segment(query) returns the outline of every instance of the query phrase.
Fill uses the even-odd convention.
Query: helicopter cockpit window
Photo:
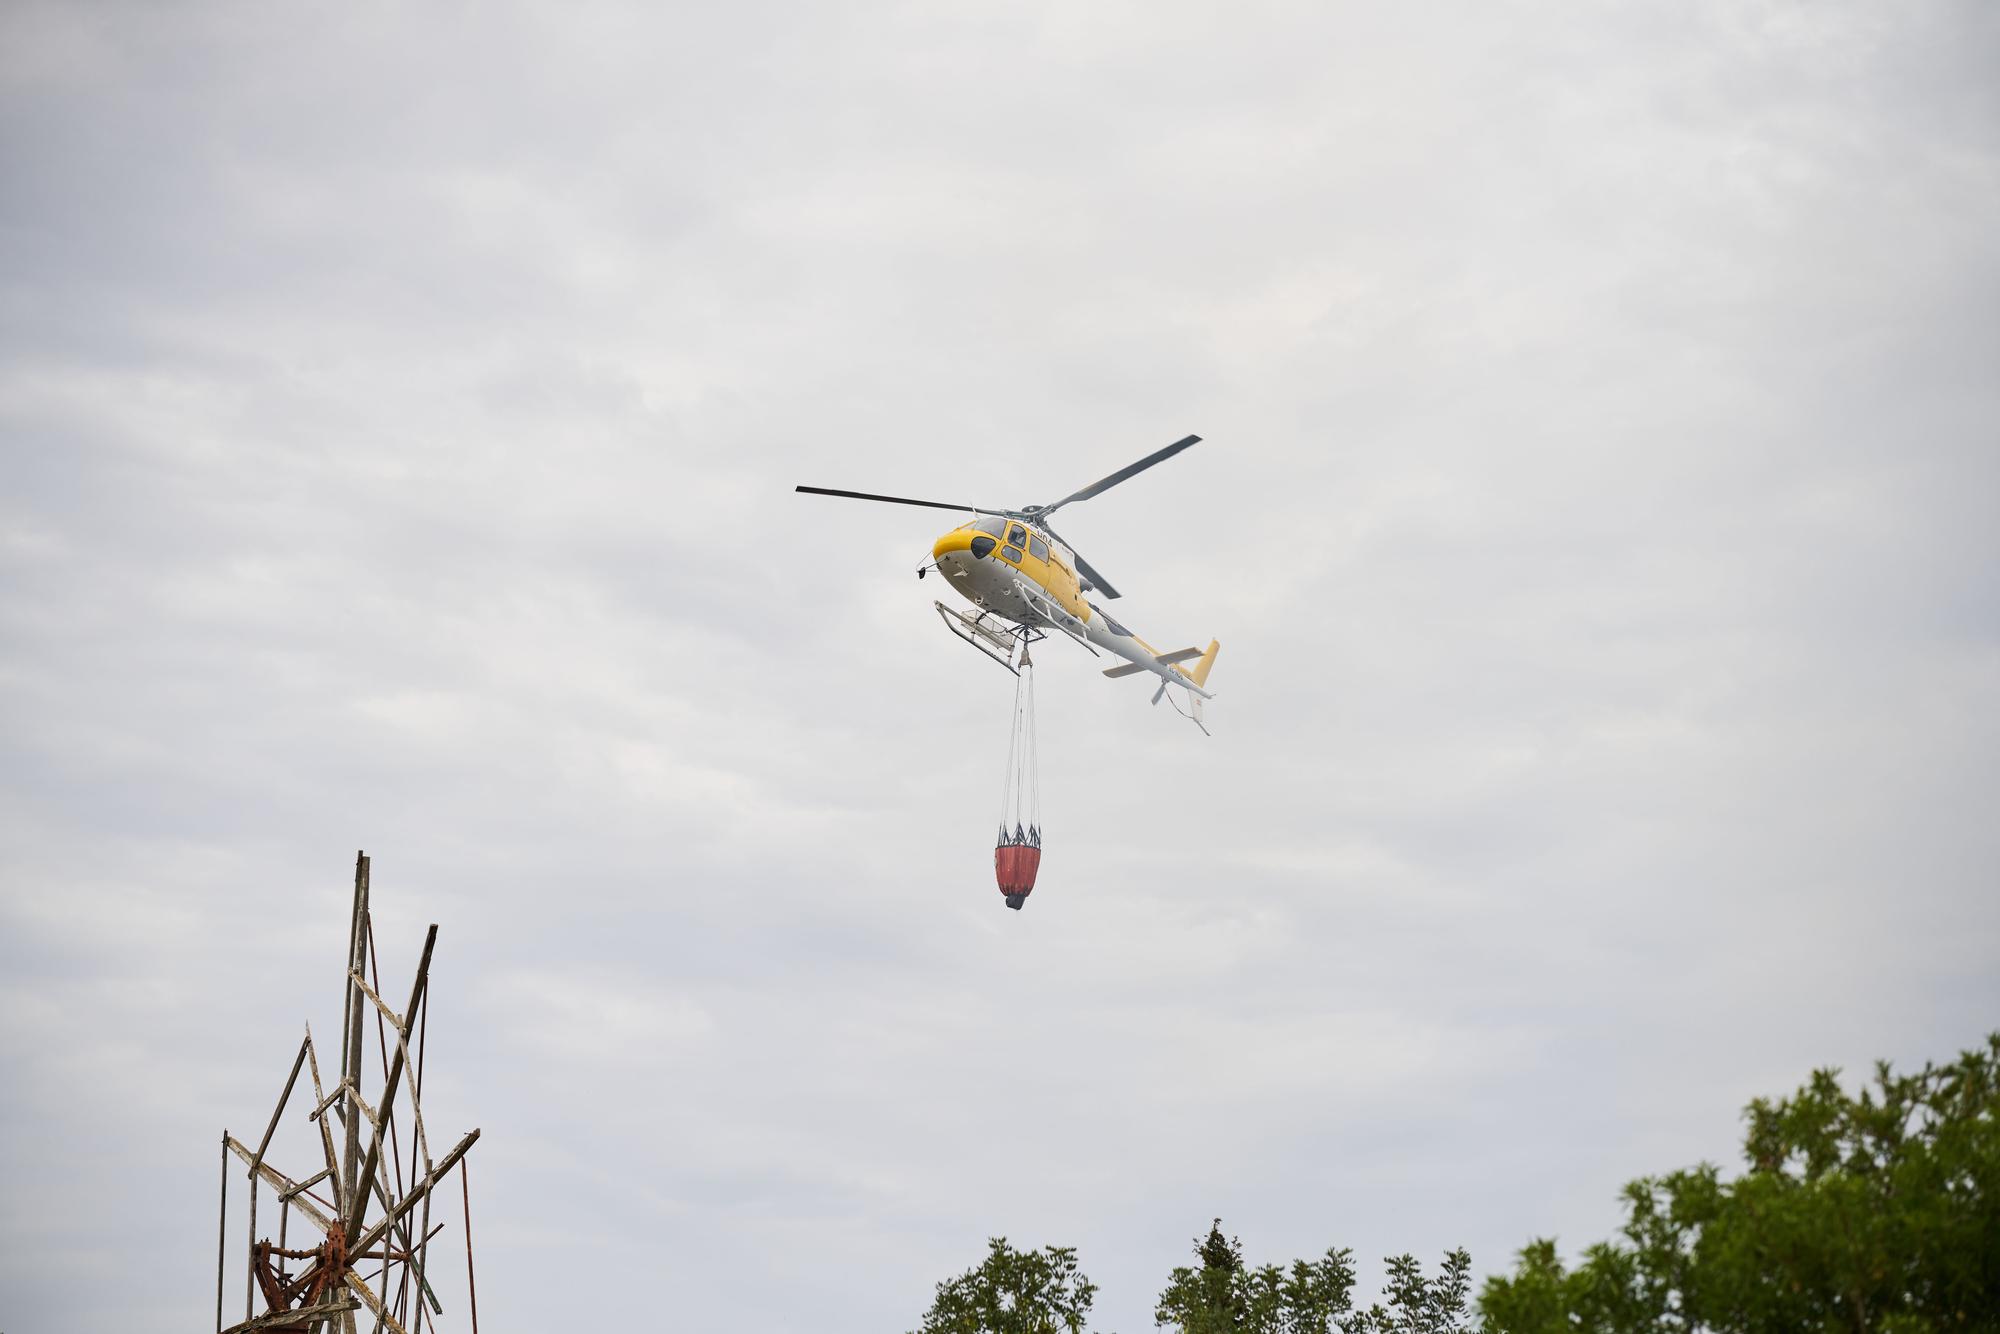
[[[1027,531],[1023,525],[1014,524],[1007,537],[1008,544],[1018,547],[1025,546],[1027,542]]]
[[[1033,558],[1039,561],[1046,561],[1048,557],[1048,546],[1040,537],[1036,536],[1030,538],[1029,551]]]
[[[1004,534],[1005,522],[1002,518],[994,516],[983,516],[970,526],[981,532],[1000,539]]]

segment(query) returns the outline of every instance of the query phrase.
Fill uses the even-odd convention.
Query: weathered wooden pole
[[[248,1321],[254,1317],[253,1298],[255,1287],[254,1276],[255,1272],[256,1220],[258,1189],[258,1177],[253,1169],[249,1179],[250,1200],[248,1212],[249,1254],[252,1259],[246,1264],[244,1321]]]
[[[379,1164],[383,1135],[405,1064],[407,1018],[398,1017],[399,1043],[392,1057],[378,1111],[380,1122],[376,1127],[357,1184],[354,1200],[345,1219],[346,1233],[351,1237],[358,1231],[365,1210],[369,1188]],[[438,929],[436,924],[430,924],[422,951],[409,1003],[401,1016],[414,1015],[422,1001]]]
[[[249,1211],[249,1244],[253,1256],[257,1239],[258,1170],[306,1059],[310,1039],[308,1035],[300,1047],[280,1097],[249,1167],[250,1196]],[[245,1318],[246,1322],[253,1317],[254,1263],[246,1269]]]
[[[469,1198],[469,1180],[465,1166],[462,1161],[460,1166],[468,1272],[468,1297],[472,1328],[472,1334],[477,1334],[476,1289],[473,1258]]]
[[[412,1209],[419,1203],[421,1193],[427,1192],[460,1161],[478,1139],[481,1132],[477,1127],[464,1136],[461,1140],[389,1213],[387,1217],[372,1226],[356,1240],[350,1242],[351,1251],[356,1254],[364,1253],[378,1242]]]
[[[369,892],[369,860],[365,853],[357,853],[350,943],[343,997],[343,1047],[342,1076],[347,1089],[341,1104],[346,1137],[344,1142],[342,1214],[352,1213],[366,1197],[366,1188],[355,1175],[360,1152],[359,1131],[361,1117],[358,1105],[362,1058],[362,998],[354,979],[364,974]]]
[[[229,1143],[230,1136],[225,1128],[222,1141],[221,1159],[222,1165],[218,1246],[218,1278],[216,1320],[216,1330],[219,1334],[223,1327],[224,1277],[226,1250],[226,1225]]]
[[[358,1199],[365,1199],[366,1187],[357,1184],[360,1116],[359,1107],[362,1047],[362,997],[353,979],[359,974],[369,921],[369,860],[364,852],[357,852],[354,897],[343,1007],[342,1084],[346,1091],[340,1101],[345,1140],[339,1216]],[[338,1316],[345,1334],[356,1334],[356,1320],[352,1308]]]
[[[310,1042],[309,1031],[300,1047],[283,1090],[254,1156],[252,1171],[260,1165],[305,1062]]]
[[[427,1136],[422,1124],[421,1107],[425,1046],[428,1024],[428,989],[426,989],[421,1009],[409,1019],[416,1029],[418,1039],[416,1062],[411,1081],[411,1101],[413,1110],[412,1175],[416,1174],[420,1154],[422,1170],[427,1172],[431,1167]],[[426,1191],[418,1231],[422,1239],[415,1262],[415,1271],[418,1288],[415,1297],[420,1323],[430,1323],[428,1313],[423,1309],[427,1293],[435,1305],[435,1296],[428,1283],[428,1246],[430,1238],[431,1194]]]
[[[324,1090],[316,1056],[316,1046],[312,1041],[309,1024],[306,1036],[308,1067],[312,1081],[316,1106],[310,1118],[319,1128],[325,1164],[324,1174],[330,1181],[337,1214],[344,1200],[336,1152],[331,1132],[323,1115],[330,1104]]]

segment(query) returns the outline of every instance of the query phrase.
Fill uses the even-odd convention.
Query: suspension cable
[[[1028,657],[1016,671],[1016,688],[1010,722],[1007,762],[1003,776],[998,824],[1003,843],[1030,840],[1030,829],[1039,829],[1039,761],[1035,722],[1033,660]]]

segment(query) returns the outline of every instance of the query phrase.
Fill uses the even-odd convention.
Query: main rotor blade
[[[1191,435],[1156,452],[1044,508],[1038,513],[1046,515],[1069,503],[1088,499],[1175,455],[1196,443],[1202,438],[1197,435]]]
[[[1050,537],[1061,543],[1067,548],[1076,567],[1091,587],[1092,591],[1101,592],[1106,599],[1116,599],[1122,595],[1093,567],[1077,552],[1074,546],[1044,523],[1043,528],[1048,532]]]
[[[823,488],[801,485],[794,488],[797,492],[898,504],[991,514],[1005,515],[1005,511],[960,504],[954,504],[844,490]]]
[[[1097,592],[1101,593],[1106,599],[1115,599],[1122,596],[1100,573],[1072,549],[1072,554],[1079,572],[1083,574]]]

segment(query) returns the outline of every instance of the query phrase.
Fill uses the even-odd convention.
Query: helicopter
[[[1192,434],[1051,504],[1001,509],[802,485],[795,491],[818,495],[969,512],[976,517],[937,538],[929,561],[916,570],[920,580],[935,568],[958,595],[979,609],[975,614],[935,601],[936,610],[954,634],[1017,674],[1027,658],[1027,645],[1057,630],[1100,657],[1100,650],[1125,661],[1103,672],[1112,679],[1147,673],[1160,679],[1152,701],[1156,706],[1172,686],[1186,691],[1189,709],[1171,703],[1206,733],[1200,706],[1214,695],[1205,688],[1219,650],[1219,643],[1164,652],[1136,636],[1085,595],[1094,593],[1109,601],[1120,597],[1118,590],[1051,528],[1048,517],[1068,504],[1090,499],[1196,444],[1202,437]]]

